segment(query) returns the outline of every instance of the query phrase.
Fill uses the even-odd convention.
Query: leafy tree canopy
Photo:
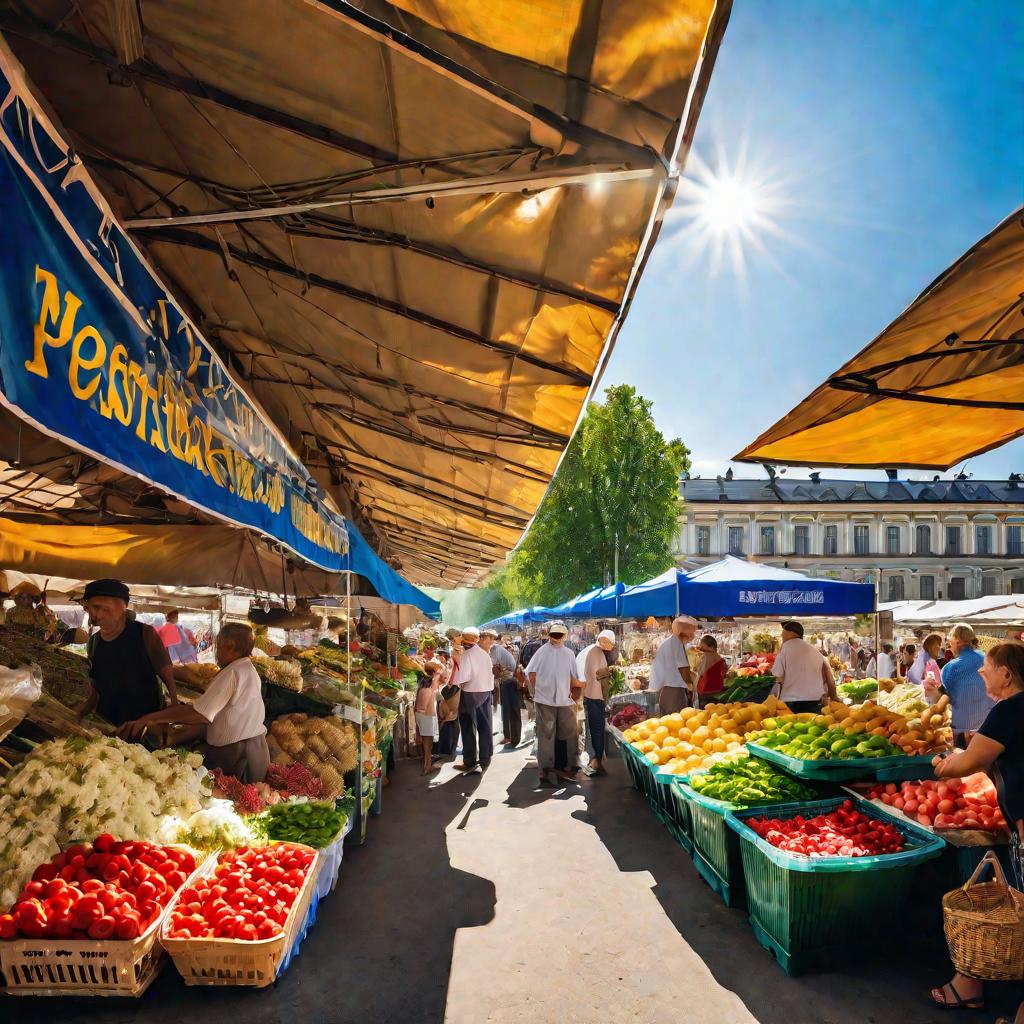
[[[591,402],[525,538],[492,583],[512,608],[537,604],[552,605],[604,584],[614,571],[617,543],[619,579],[628,584],[643,582],[673,565],[672,543],[678,528],[678,481],[681,472],[690,468],[689,451],[680,439],[666,440],[653,421],[650,403],[627,384],[606,388],[603,403]]]

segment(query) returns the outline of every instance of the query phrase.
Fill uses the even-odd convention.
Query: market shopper
[[[166,623],[158,629],[158,633],[167,650],[172,663],[179,664],[193,664],[198,662],[196,646],[196,639],[192,632],[179,624],[179,610],[171,609],[166,614]]]
[[[566,742],[567,765],[556,773],[565,779],[574,780],[577,772],[578,752],[578,737],[573,689],[581,689],[576,667],[576,655],[564,646],[567,632],[564,623],[554,622],[548,626],[548,641],[534,654],[526,668],[526,672],[536,708],[537,757],[541,786],[552,785],[549,775],[555,767],[555,738]]]
[[[725,688],[725,679],[728,666],[724,659],[718,654],[718,643],[714,636],[707,634],[701,638],[697,648],[702,657],[697,686],[697,692],[701,697],[722,692]]]
[[[222,626],[217,638],[216,657],[221,671],[212,679],[205,692],[191,705],[180,704],[145,715],[123,724],[119,735],[129,739],[138,739],[151,727],[171,724],[198,727],[204,729],[203,760],[208,770],[216,768],[247,783],[263,782],[270,762],[265,725],[265,706],[262,698],[260,678],[251,660],[254,643],[253,631],[247,624],[232,622]]]
[[[26,579],[12,588],[9,595],[14,602],[15,607],[7,611],[5,625],[14,626],[42,636],[50,637],[57,631],[58,623],[56,617],[46,604],[45,596],[40,588]]]
[[[940,633],[931,633],[924,638],[915,658],[907,671],[906,676],[907,681],[923,686],[929,677],[936,681],[940,680],[941,670],[937,660],[942,650],[943,638]]]
[[[462,651],[458,661],[458,668],[454,680],[461,690],[459,717],[463,757],[462,763],[454,766],[457,771],[472,771],[479,767],[486,768],[490,763],[493,752],[492,714],[493,666],[490,655],[479,646],[480,632],[476,627],[467,627],[461,634]]]
[[[790,620],[781,624],[783,642],[772,669],[777,681],[773,693],[795,713],[819,711],[822,700],[827,695],[834,700],[838,700],[834,678],[828,661],[816,647],[803,639],[804,630],[801,623]]]
[[[890,643],[882,643],[881,650],[876,659],[875,671],[877,679],[891,679],[896,677],[896,660],[893,651],[893,645]]]
[[[984,657],[977,649],[977,639],[972,627],[966,624],[957,624],[950,633],[949,641],[954,657],[941,668],[941,688],[948,694],[952,708],[952,727],[956,741],[960,746],[969,741],[971,734],[978,730],[993,705],[993,701],[986,691],[985,683],[979,671],[984,662]],[[925,686],[925,694],[933,701],[938,695],[934,686]]]
[[[986,772],[995,784],[1002,813],[1010,828],[1015,863],[1020,864],[1024,831],[1024,646],[1013,641],[994,646],[983,659],[980,673],[987,696],[992,706],[964,751],[933,758],[935,778],[963,778],[978,772]],[[983,981],[958,973],[945,986],[931,990],[931,998],[940,1005],[950,1008],[983,1009]],[[1022,1018],[1023,1003],[1017,1014],[1018,1021]],[[1024,881],[1017,878],[1017,886]]]
[[[439,739],[438,696],[445,672],[443,664],[432,659],[425,664],[425,671],[420,676],[414,709],[417,731],[423,751],[423,763],[422,774],[427,774],[433,769],[432,756],[434,742]]]
[[[127,609],[131,591],[123,582],[111,578],[90,582],[85,588],[83,603],[91,623],[99,629],[88,638],[87,649],[91,694],[76,711],[80,717],[94,710],[101,716],[116,726],[160,710],[163,704],[160,682],[165,683],[172,706],[178,704],[173,670],[166,650],[155,629],[136,620]]]
[[[610,690],[610,671],[609,660],[612,656],[616,645],[615,634],[611,629],[606,629],[599,632],[594,643],[586,647],[576,656],[577,676],[584,683],[583,700],[587,732],[593,754],[586,770],[588,776],[606,775],[603,763],[605,752],[607,703]]]
[[[485,646],[485,637],[488,642],[485,648],[492,659],[494,676],[498,689],[499,702],[501,710],[503,737],[501,742],[506,746],[518,746],[521,739],[521,704],[519,698],[519,685],[516,679],[516,671],[517,663],[515,657],[499,639],[497,631],[488,629],[481,632],[481,646]]]
[[[661,644],[651,665],[648,690],[658,693],[659,707],[663,715],[677,712],[688,705],[688,690],[693,690],[693,680],[686,647],[695,637],[697,629],[697,621],[689,616],[679,616],[673,621],[669,638]]]
[[[540,626],[536,634],[528,638],[526,642],[522,646],[520,658],[520,664],[525,671],[528,664],[536,653],[548,640],[549,625],[545,624]]]
[[[460,730],[459,713],[461,698],[460,688],[453,682],[453,667],[446,653],[439,651],[437,659],[442,665],[441,679],[442,683],[439,692],[438,718],[439,722],[439,737],[436,750],[440,756],[454,758],[458,744]]]

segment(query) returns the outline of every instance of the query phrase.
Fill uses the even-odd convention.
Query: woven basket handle
[[[992,867],[994,878],[1005,886],[1007,885],[1006,879],[1003,869],[995,852],[990,850],[981,860],[969,878],[962,887],[965,891],[975,884],[987,865]]]

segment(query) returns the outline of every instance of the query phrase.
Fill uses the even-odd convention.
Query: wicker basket
[[[290,911],[281,934],[267,940],[245,940],[210,938],[170,938],[167,933],[177,897],[169,905],[161,932],[161,942],[187,985],[205,985],[266,987],[275,981],[280,964],[302,930],[316,886],[321,860],[319,852],[313,851],[315,855],[303,884]],[[218,863],[215,856],[203,866],[202,875],[212,875]]]
[[[0,970],[6,993],[16,995],[140,996],[160,971],[164,958],[158,934],[175,896],[164,911],[143,934],[133,940],[88,940],[18,939],[0,942]],[[198,866],[186,881],[186,887],[200,876],[213,857],[204,861],[196,854]]]
[[[997,857],[991,851],[982,860],[964,885],[946,894],[942,901],[945,932],[952,962],[959,973],[981,980],[1007,981],[1024,979],[1024,894],[1009,886]],[[986,865],[991,865],[994,876],[993,882],[977,882]]]

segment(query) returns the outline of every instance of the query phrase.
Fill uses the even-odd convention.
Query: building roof
[[[872,504],[885,503],[918,504],[1024,504],[1024,485],[1015,481],[941,480],[874,480],[870,481],[823,479],[816,481],[805,479],[729,479],[718,477],[714,478],[681,479],[679,489],[680,497],[695,503],[719,503],[723,502],[781,504]]]

